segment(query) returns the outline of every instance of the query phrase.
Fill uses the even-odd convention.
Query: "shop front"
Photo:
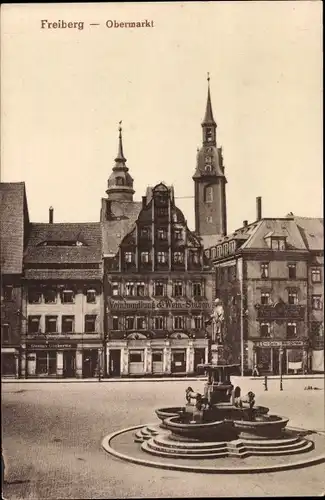
[[[1,348],[1,376],[6,377],[15,378],[19,376],[19,349],[12,347],[8,347],[4,348]]]
[[[253,348],[253,365],[258,367],[260,374],[270,374],[274,375],[287,374],[298,374],[307,373],[310,369],[308,346],[308,339],[296,339],[294,340],[260,340],[254,341]]]

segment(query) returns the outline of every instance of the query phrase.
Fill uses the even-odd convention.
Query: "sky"
[[[214,116],[217,123],[217,145],[222,146],[227,179],[228,231],[241,226],[244,219],[255,221],[255,197],[262,196],[263,217],[285,216],[289,211],[301,216],[322,217],[323,200],[322,155],[322,2],[283,2],[247,2],[31,4],[1,5],[1,182],[26,182],[30,219],[34,222],[48,222],[48,207],[53,205],[55,222],[99,221],[100,198],[106,197],[107,182],[117,151],[119,121],[123,120],[124,153],[134,182],[135,200],[140,200],[147,187],[163,181],[174,186],[177,205],[183,210],[190,228],[194,230],[194,174],[197,148],[202,142],[201,122],[204,116],[207,94],[207,71],[211,78],[210,84]],[[154,21],[151,28],[106,28],[106,21],[143,21]],[[41,20],[85,23],[83,29],[41,29]]]

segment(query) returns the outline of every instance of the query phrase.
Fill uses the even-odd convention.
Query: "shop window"
[[[198,315],[197,316],[193,316],[194,328],[197,329],[201,329],[203,325],[203,320],[202,316]]]
[[[157,262],[160,264],[166,264],[168,260],[167,253],[168,252],[164,252],[160,251],[158,252],[157,253]]]
[[[199,282],[196,282],[192,283],[192,296],[195,297],[201,297],[202,295],[202,284]]]
[[[161,316],[157,316],[155,317],[154,318],[154,329],[159,330],[164,328],[164,318]]]
[[[62,303],[66,304],[69,303],[74,303],[75,294],[74,291],[70,290],[63,290],[62,293]]]
[[[133,263],[134,261],[134,253],[129,251],[124,253],[125,262],[129,264]]]
[[[289,279],[296,279],[296,265],[295,263],[291,263],[289,264],[288,265],[288,275]]]
[[[52,304],[57,302],[57,291],[54,289],[45,289],[43,293],[44,295],[44,300],[46,304]]]
[[[129,362],[132,363],[136,363],[143,362],[144,358],[144,351],[142,350],[138,351],[129,351]]]
[[[184,327],[184,317],[182,316],[175,316],[174,319],[174,328],[177,329],[183,329]]]
[[[165,286],[164,282],[159,281],[155,281],[157,282],[154,282],[154,295],[157,296],[164,296],[165,294]]]
[[[152,351],[152,362],[162,362],[163,360],[163,352],[161,351]]]
[[[47,352],[41,351],[36,353],[36,374],[39,375],[55,375],[56,373],[56,351],[49,351]]]
[[[113,316],[112,321],[112,330],[119,330],[119,317],[117,316]]]
[[[271,326],[270,323],[261,323],[260,326],[260,336],[265,338],[270,337],[271,330]]]
[[[311,273],[311,280],[313,283],[317,283],[321,282],[321,270],[318,268],[312,268]]]
[[[96,290],[94,289],[88,289],[87,292],[87,303],[96,303],[97,296],[96,295]]]
[[[134,328],[135,318],[132,316],[127,316],[126,318],[125,327],[126,325],[126,330],[133,330]]]
[[[7,342],[9,341],[10,331],[10,325],[7,323],[3,323],[1,327],[2,332],[2,340],[3,342]]]
[[[97,319],[96,315],[86,315],[85,318],[85,333],[96,333],[96,319]]]
[[[57,316],[46,316],[45,320],[45,324],[46,332],[49,333],[56,333],[57,331]]]
[[[28,302],[31,304],[41,303],[42,298],[42,294],[41,291],[33,289],[29,290],[28,291]]]
[[[297,327],[296,323],[291,323],[291,322],[287,324],[287,338],[295,338],[297,335]]]
[[[266,292],[262,292],[261,295],[261,304],[264,305],[268,305],[270,301],[270,293]]]
[[[112,292],[112,296],[118,296],[120,292],[119,289],[119,283],[115,282],[113,282],[111,286]]]
[[[288,290],[288,304],[293,305],[298,304],[298,295],[297,291],[293,290]]]
[[[125,295],[128,296],[134,296],[135,294],[135,284],[132,282],[127,282],[125,286]]]
[[[174,235],[174,239],[180,241],[178,240],[182,240],[182,230],[180,229],[175,229],[173,233]]]
[[[141,252],[140,257],[142,263],[146,264],[150,262],[150,253],[147,251],[143,251],[145,252]]]
[[[136,295],[139,296],[144,296],[145,294],[145,283],[143,282],[138,282],[140,283],[136,283]]]
[[[322,308],[322,296],[320,295],[312,295],[311,299],[312,303],[312,309],[317,310],[321,310]]]
[[[41,332],[40,326],[40,322],[41,316],[28,316],[28,333],[36,334]]]
[[[137,317],[136,320],[136,329],[142,330],[146,329],[146,318],[144,317]]]
[[[269,277],[269,263],[261,263],[261,278],[265,278],[264,279]]]
[[[164,229],[158,229],[157,232],[157,236],[158,240],[166,240],[167,238],[167,231]]]
[[[179,297],[183,296],[183,283],[180,281],[178,281],[174,283],[173,288],[173,293],[174,297]]]
[[[178,252],[178,251],[173,253],[173,259],[174,263],[178,264],[182,264],[184,261],[184,256],[183,252]]]
[[[62,333],[73,333],[74,331],[74,316],[68,316],[64,315],[63,317],[62,315]]]
[[[13,300],[13,286],[9,285],[4,285],[3,290],[4,301],[9,301]]]

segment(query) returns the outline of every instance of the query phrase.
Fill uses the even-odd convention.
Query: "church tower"
[[[217,146],[216,133],[217,125],[214,119],[212,109],[210,89],[210,78],[208,74],[208,91],[205,115],[202,124],[203,139],[201,148],[197,150],[197,160],[195,173],[193,177],[195,188],[194,198],[195,200],[195,230],[196,234],[208,240],[215,235],[216,238],[227,234],[226,195],[226,185],[227,181],[224,172],[222,148]]]
[[[115,166],[113,167],[112,172],[108,180],[108,187],[106,191],[108,200],[115,201],[133,201],[133,196],[134,192],[133,185],[133,179],[129,173],[129,169],[126,165],[126,159],[123,152],[122,132],[121,121],[120,123],[119,130],[119,134],[118,153],[115,159]]]

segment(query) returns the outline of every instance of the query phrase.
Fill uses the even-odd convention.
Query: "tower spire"
[[[119,129],[118,127],[119,134],[118,151],[116,159],[115,157],[115,162],[126,162],[126,158],[124,157],[123,150],[122,131],[122,121],[123,120],[119,121]]]
[[[211,102],[210,85],[210,74],[208,71],[207,75],[208,89],[207,101],[205,114],[204,119],[202,123],[202,126],[208,125],[212,125],[216,126],[216,123],[213,116],[212,106]]]

